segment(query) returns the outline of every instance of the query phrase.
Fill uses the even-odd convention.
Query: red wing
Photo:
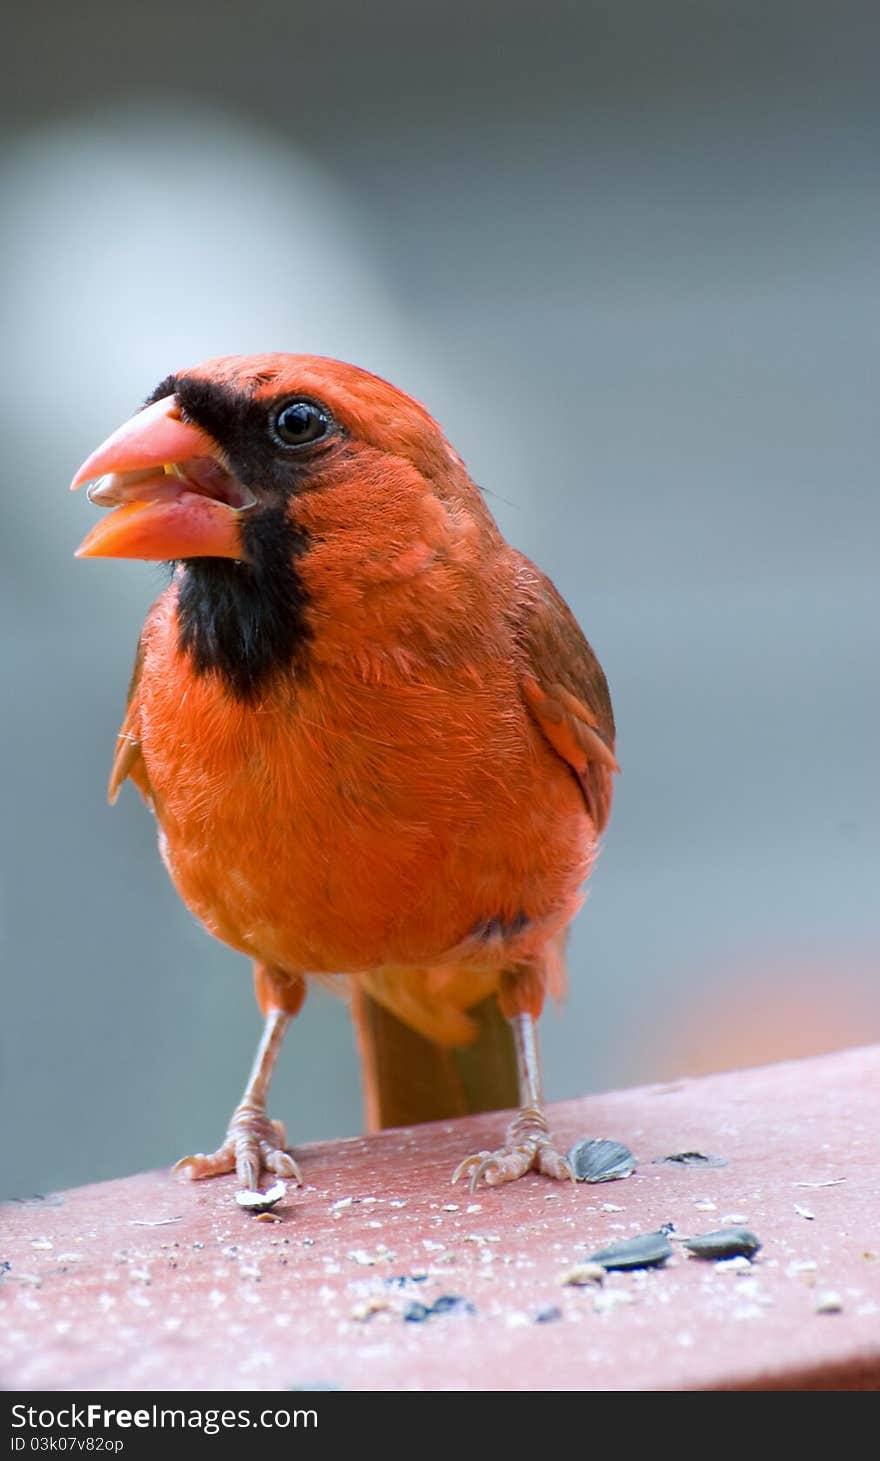
[[[527,661],[522,680],[523,698],[546,738],[577,775],[591,817],[600,833],[606,827],[610,810],[613,773],[620,770],[614,754],[615,728],[608,688],[602,668],[570,610],[550,581],[523,560],[524,610],[516,631]]]
[[[139,640],[132,674],[128,690],[126,714],[117,738],[117,746],[113,761],[108,788],[108,799],[111,805],[115,803],[120,789],[125,779],[130,777],[148,803],[152,803],[152,793],[140,747],[140,706],[138,694],[144,659],[144,632]]]

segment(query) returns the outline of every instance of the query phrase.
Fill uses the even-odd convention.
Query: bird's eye
[[[274,424],[278,436],[286,445],[299,446],[314,442],[325,436],[330,429],[330,423],[326,414],[316,405],[307,401],[294,401],[288,403],[278,411]]]

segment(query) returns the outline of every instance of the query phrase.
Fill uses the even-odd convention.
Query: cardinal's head
[[[72,481],[74,489],[91,481],[90,500],[112,510],[87,535],[77,555],[166,561],[176,565],[182,642],[204,668],[218,668],[240,689],[254,688],[274,668],[290,660],[309,634],[307,602],[323,595],[343,615],[353,579],[379,587],[454,558],[470,531],[494,536],[494,523],[463,465],[430,415],[416,400],[363,369],[321,357],[275,354],[215,359],[163,379],[138,412],[89,456]]]

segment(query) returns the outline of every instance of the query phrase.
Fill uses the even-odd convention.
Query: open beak
[[[215,442],[198,427],[182,420],[178,399],[171,394],[137,413],[87,458],[71,483],[72,490],[92,481],[88,496],[94,503],[115,508],[91,530],[77,550],[77,557],[108,557],[163,561],[200,557],[247,558],[241,536],[241,514],[254,505],[255,496],[226,469]]]

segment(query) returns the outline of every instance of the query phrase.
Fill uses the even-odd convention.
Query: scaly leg
[[[569,1160],[553,1145],[543,1107],[536,1023],[543,999],[543,984],[534,970],[528,969],[503,975],[499,1001],[512,1027],[516,1050],[521,1109],[507,1128],[504,1145],[494,1151],[481,1151],[465,1158],[456,1169],[452,1182],[469,1175],[471,1191],[475,1191],[481,1177],[490,1187],[518,1179],[532,1168],[555,1180],[575,1180]]]
[[[286,1148],[286,1133],[282,1122],[268,1118],[266,1104],[270,1082],[287,1027],[305,999],[305,980],[300,976],[290,976],[255,962],[254,971],[257,998],[265,1018],[264,1030],[244,1094],[230,1121],[225,1142],[212,1154],[200,1153],[180,1159],[173,1170],[185,1172],[193,1180],[234,1172],[243,1188],[257,1190],[263,1171],[302,1183],[298,1166]]]

